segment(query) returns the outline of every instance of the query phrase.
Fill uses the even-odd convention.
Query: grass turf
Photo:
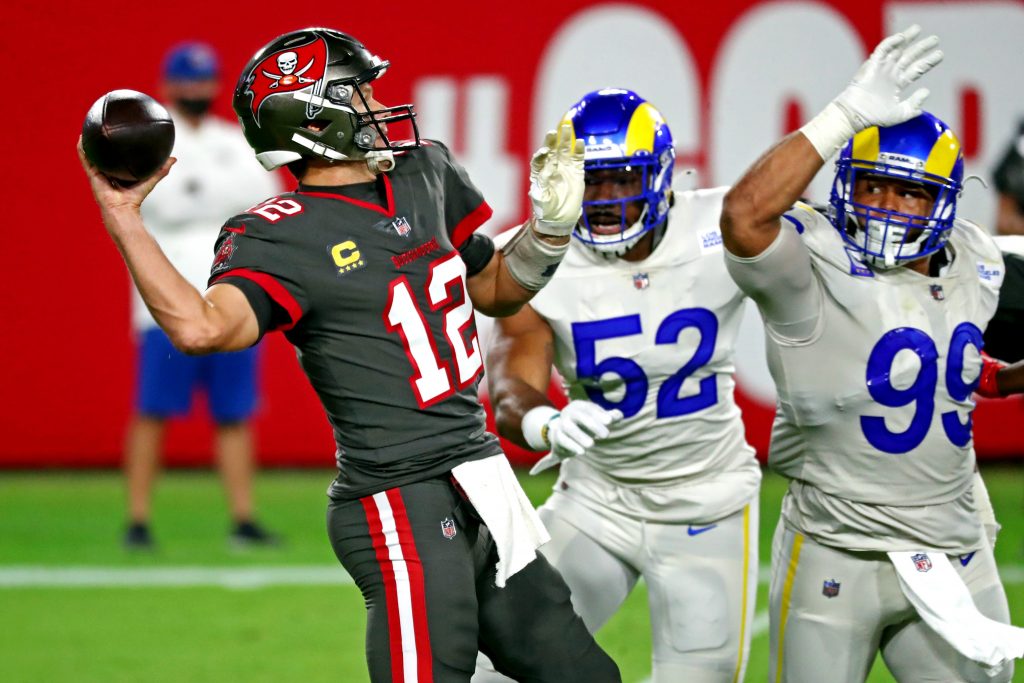
[[[348,585],[308,586],[299,585],[244,590],[210,587],[82,588],[64,587],[0,588],[0,659],[4,681],[193,681],[366,681],[363,647],[364,610],[356,587]],[[237,552],[227,544],[228,521],[216,476],[205,472],[179,472],[166,475],[156,493],[153,529],[160,547],[152,554],[127,553],[119,547],[123,526],[123,491],[117,473],[0,473],[0,566],[162,568],[182,566],[235,567],[336,566],[324,532],[325,489],[329,472],[264,472],[256,486],[261,519],[287,539],[284,547]],[[646,595],[642,584],[598,637],[620,666],[626,682],[642,681],[650,672]],[[996,551],[1001,567],[1024,566],[1024,468],[990,467],[983,471],[1003,528]],[[784,483],[781,479],[767,475],[761,496],[760,564],[766,565]],[[746,681],[767,680],[767,631],[755,636]],[[1024,624],[1024,584],[1007,583],[1014,622]],[[523,478],[528,493],[536,503],[546,497],[553,477]],[[893,680],[879,663],[868,680],[877,682]],[[759,588],[758,614],[766,609],[767,585]],[[1013,679],[1024,682],[1024,670]]]

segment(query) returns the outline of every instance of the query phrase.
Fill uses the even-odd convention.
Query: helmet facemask
[[[371,70],[357,77],[333,80],[326,85],[324,99],[327,107],[337,107],[349,112],[351,118],[352,138],[354,146],[363,152],[362,156],[375,173],[391,171],[394,166],[394,153],[420,147],[421,143],[413,105],[407,104],[377,109],[371,108],[360,85],[371,82],[385,73],[390,62],[384,61]],[[387,135],[387,125],[408,121],[412,132],[412,138],[394,142]],[[359,158],[358,154],[350,154],[348,158]],[[359,106],[353,104],[353,96],[358,100]]]
[[[878,269],[891,269],[922,258],[942,249],[947,242],[954,223],[956,202],[960,189],[951,179],[889,163],[871,163],[840,158],[830,201],[830,214],[846,241],[862,253],[864,262]],[[934,199],[928,215],[908,213],[873,206],[855,201],[854,194],[857,181],[867,176],[876,176],[883,180],[891,179],[922,187]]]
[[[585,168],[589,181],[599,171],[615,171],[639,174],[640,193],[608,199],[584,200],[583,210],[575,235],[582,242],[592,249],[605,255],[618,257],[623,255],[639,242],[645,234],[664,220],[669,207],[669,194],[663,191],[667,175],[671,169],[671,165],[660,165],[649,155],[638,155],[628,161],[623,159],[586,161]],[[609,230],[610,224],[593,222],[591,218],[595,213],[619,219],[619,229],[615,231]],[[630,205],[640,205],[640,213],[636,220],[627,224]],[[614,180],[602,180],[599,182],[614,182]]]

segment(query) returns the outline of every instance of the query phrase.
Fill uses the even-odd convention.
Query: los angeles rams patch
[[[718,252],[722,250],[723,240],[720,230],[717,227],[712,229],[699,233],[698,237],[701,255],[713,252]]]
[[[997,264],[979,261],[977,264],[977,271],[980,279],[989,282],[1000,283],[1003,278],[1003,269]]]

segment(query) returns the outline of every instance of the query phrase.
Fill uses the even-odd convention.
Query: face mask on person
[[[214,102],[211,98],[180,98],[175,100],[176,106],[186,113],[193,116],[201,116],[208,112]]]

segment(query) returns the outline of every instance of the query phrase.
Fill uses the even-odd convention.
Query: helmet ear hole
[[[332,125],[333,121],[329,119],[307,119],[302,127],[315,133],[323,133]]]

